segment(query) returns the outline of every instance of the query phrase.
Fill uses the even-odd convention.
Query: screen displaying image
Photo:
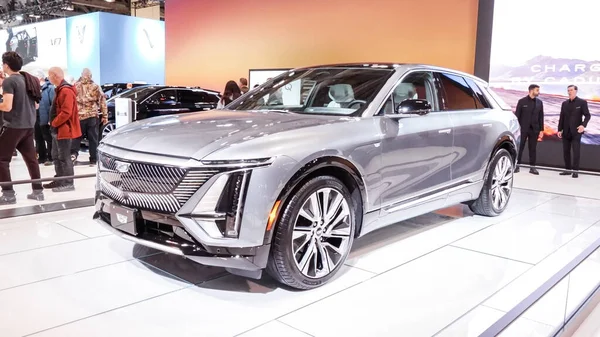
[[[0,54],[9,51],[16,51],[23,59],[24,63],[23,70],[34,73],[39,70],[47,73],[50,68],[55,66],[67,69],[66,19],[55,20],[21,26],[11,27],[0,31]]]
[[[577,0],[569,3],[558,0],[498,0],[495,1],[490,68],[490,85],[514,110],[519,99],[527,95],[529,84],[538,84],[540,88],[540,99],[544,102],[545,120],[544,140],[553,139],[558,140],[557,133],[561,105],[567,98],[567,87],[572,84],[579,87],[578,96],[588,101],[589,109],[592,116],[582,140],[584,144],[600,145],[600,53],[595,39],[597,30],[597,14],[600,10],[600,0]],[[578,13],[576,15],[566,15],[565,11]]]

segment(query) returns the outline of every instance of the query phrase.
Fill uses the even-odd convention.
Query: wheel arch
[[[510,154],[515,164],[517,159],[518,153],[518,148],[517,143],[514,137],[510,133],[505,133],[499,137],[490,156],[490,161],[497,151],[501,149],[506,149]]]
[[[515,139],[513,135],[509,133],[505,133],[498,137],[493,149],[490,154],[488,159],[483,178],[485,180],[488,175],[489,169],[490,169],[490,165],[494,157],[499,150],[504,149],[508,151],[511,156],[513,160],[513,164],[516,164],[517,159],[518,155],[518,147]]]
[[[280,193],[277,199],[281,206],[277,210],[273,223],[276,224],[265,232],[265,244],[270,242],[281,213],[292,195],[302,186],[302,183],[317,176],[328,175],[338,178],[349,190],[356,204],[360,206],[355,210],[356,222],[354,237],[357,237],[361,230],[364,211],[366,206],[367,199],[367,195],[365,183],[361,173],[357,166],[350,161],[341,157],[331,155],[327,155],[312,160],[308,162],[295,172],[293,176],[288,181]]]

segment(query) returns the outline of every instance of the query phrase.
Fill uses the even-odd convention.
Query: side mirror
[[[399,104],[395,112],[399,115],[425,115],[431,112],[432,108],[430,103],[426,100],[420,99],[406,99]]]

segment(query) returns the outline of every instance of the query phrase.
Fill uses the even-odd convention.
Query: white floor
[[[600,200],[572,197],[566,193],[600,185],[600,177],[566,178],[550,173],[535,177],[524,172],[515,179],[518,187],[550,184],[555,194],[516,189],[506,213],[496,219],[474,216],[462,206],[420,217],[374,233],[358,240],[344,269],[332,283],[313,291],[299,292],[282,288],[266,277],[259,281],[232,276],[217,268],[209,268],[138,246],[109,235],[91,220],[92,208],[87,208],[27,217],[0,220],[0,336],[78,337],[83,336],[254,336],[258,337],[333,336],[476,336],[540,285],[600,236]],[[547,336],[565,304],[551,297],[504,332],[503,336]]]
[[[579,327],[571,337],[600,337],[600,305],[596,306],[596,307]]]
[[[45,200],[41,202],[29,200],[25,196],[31,192],[31,185],[15,185],[14,189],[17,195],[17,205],[0,206],[0,210],[9,209],[26,206],[41,205],[51,203],[57,203],[67,201],[94,197],[95,178],[86,178],[74,180],[76,191],[71,192],[55,193],[48,190],[44,191],[45,196]],[[14,157],[11,166],[11,175],[13,181],[22,180],[29,180],[30,178],[27,168],[21,157]],[[84,175],[96,173],[96,168],[88,165],[78,165],[74,167],[75,175]],[[50,178],[55,176],[54,166],[48,166],[40,165],[41,178]],[[80,157],[82,162],[87,162],[88,158],[86,153],[82,153]]]

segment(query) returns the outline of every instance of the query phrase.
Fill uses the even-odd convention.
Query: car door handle
[[[441,134],[450,134],[452,130],[453,129],[444,129],[437,131]]]
[[[490,123],[486,123],[488,124],[484,124],[481,126],[486,127],[492,127],[492,124]]]

